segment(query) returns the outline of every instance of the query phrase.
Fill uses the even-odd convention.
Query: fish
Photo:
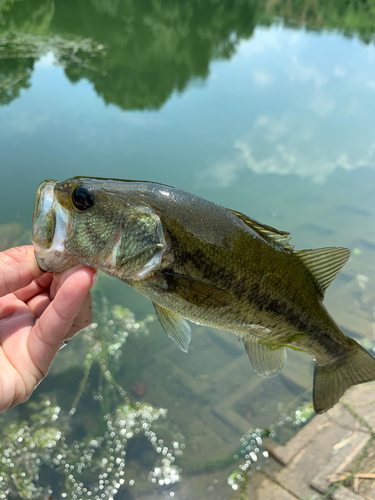
[[[78,263],[97,268],[129,285],[153,302],[157,318],[167,334],[183,352],[187,352],[191,339],[191,322],[232,332],[242,340],[254,369],[265,378],[275,376],[284,366],[286,359],[286,347],[306,352],[314,358],[313,402],[316,413],[321,413],[334,406],[349,387],[375,379],[375,359],[353,339],[344,334],[323,305],[325,291],[349,258],[350,250],[341,247],[295,250],[290,241],[290,234],[259,222],[241,213],[171,186],[152,182],[83,177],[74,177],[64,181],[46,180],[38,186],[34,208],[32,240],[38,265],[44,272],[60,272]]]

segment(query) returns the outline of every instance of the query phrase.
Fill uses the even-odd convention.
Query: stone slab
[[[307,446],[309,442],[313,439],[321,426],[327,423],[327,418],[323,415],[317,415],[288,442],[285,446],[279,445],[275,445],[275,441],[269,439],[265,440],[265,446],[270,454],[283,465],[287,465],[301,450]]]
[[[327,464],[318,473],[313,479],[311,483],[312,487],[318,491],[325,493],[331,485],[329,478],[336,473],[344,473],[361,453],[370,438],[368,431],[365,427],[361,433],[362,424],[356,421],[355,417],[344,407],[340,406],[347,414],[347,418],[352,420],[351,428],[358,429],[350,432],[348,438],[344,435],[337,445],[343,444],[341,448],[336,448],[335,452]],[[375,426],[374,383],[368,383],[368,384],[350,389],[345,396],[345,400],[349,402],[362,417],[373,427]],[[363,500],[362,497],[356,494],[344,486],[340,486],[332,495],[333,500]],[[342,417],[339,421],[342,422]]]
[[[249,500],[296,500],[296,497],[278,484],[265,477],[264,479],[258,487],[255,495],[251,494],[248,497]]]
[[[273,483],[278,485],[294,498],[305,499],[319,498],[327,492],[332,484],[331,479],[336,475],[340,475],[351,470],[355,461],[363,450],[370,437],[368,430],[353,414],[344,404],[339,404],[326,413],[316,417],[283,447],[274,442],[265,440],[265,444],[271,455],[277,462],[273,461],[262,473],[267,475],[271,482],[263,482],[262,500],[265,498],[267,487],[272,493]],[[375,426],[375,383],[368,383],[350,389],[345,396],[345,400],[373,427]],[[335,500],[363,500],[363,498],[344,486],[340,486],[330,497]]]
[[[320,471],[312,480],[311,485],[318,491],[324,493],[331,487],[331,483],[329,478],[337,472],[343,472],[346,466],[350,465],[354,457],[359,455],[368,441],[369,436],[359,431],[351,442],[352,448],[348,453],[347,447],[342,447]]]
[[[358,495],[347,488],[343,486],[341,486],[331,495],[333,499],[334,500],[364,500],[363,497]]]
[[[273,472],[271,476],[277,483],[281,484],[298,498],[312,498],[317,491],[310,485],[320,470],[324,468],[332,459],[333,448],[335,444],[348,437],[348,429],[334,424],[330,419],[339,420],[343,425],[354,426],[354,419],[342,407],[337,406],[326,414],[314,418],[305,428],[301,430],[304,446],[299,446],[297,442],[291,445],[289,457],[293,456],[288,463],[287,466]]]

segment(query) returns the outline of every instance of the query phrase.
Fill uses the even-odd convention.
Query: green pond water
[[[40,181],[49,178],[61,180],[76,175],[148,180],[179,187],[244,213],[264,223],[291,232],[296,249],[344,245],[352,250],[352,258],[327,292],[325,304],[344,331],[370,350],[374,347],[375,261],[375,6],[369,1],[311,3],[297,0],[268,2],[247,1],[25,0],[0,0],[0,249],[29,241],[35,191]],[[90,331],[78,335],[58,355],[50,373],[27,403],[4,413],[0,423],[0,498],[97,498],[136,499],[173,498],[181,500],[230,499],[242,482],[236,477],[263,465],[262,430],[251,439],[253,430],[271,428],[273,438],[285,444],[310,411],[313,362],[307,355],[290,351],[285,369],[276,378],[263,379],[254,372],[242,345],[233,334],[192,324],[191,350],[185,355],[169,340],[155,318],[152,304],[122,283],[102,274],[94,288],[96,322]],[[240,438],[251,429],[246,442]]]

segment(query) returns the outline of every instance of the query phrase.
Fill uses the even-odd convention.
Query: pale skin
[[[44,273],[37,267],[32,246],[24,246],[0,252],[0,412],[25,401],[30,397],[36,387],[46,375],[54,359],[62,344],[92,322],[92,311],[90,290],[97,276],[97,270],[79,265],[58,274]]]

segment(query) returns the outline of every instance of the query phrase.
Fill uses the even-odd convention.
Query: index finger
[[[33,280],[39,278],[43,273],[38,266],[34,254],[33,246],[30,245],[12,248],[0,253],[0,297],[1,297],[25,287],[30,284]]]

